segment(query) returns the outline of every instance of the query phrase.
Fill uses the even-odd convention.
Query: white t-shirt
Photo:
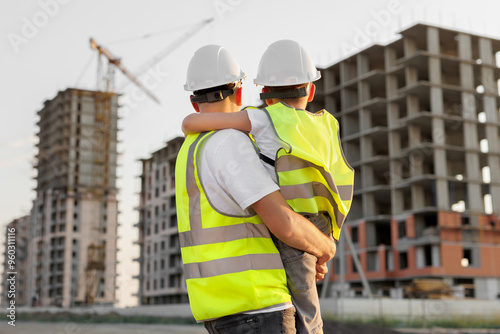
[[[213,207],[220,212],[225,214],[241,216],[254,214],[248,208],[253,204],[265,196],[279,189],[278,185],[274,182],[262,164],[253,144],[248,136],[243,132],[233,129],[219,130],[203,144],[199,161],[199,168],[201,176],[201,183],[207,197]],[[290,303],[268,307],[264,309],[247,312],[244,314],[263,313],[283,310],[294,306]]]
[[[251,125],[251,129],[250,133],[254,138],[262,154],[275,161],[277,151],[284,146],[278,138],[274,128],[268,115],[265,111],[258,109],[246,109]],[[275,168],[268,163],[262,162],[264,166],[270,175],[273,181],[277,183]]]
[[[199,161],[202,186],[212,206],[222,213],[233,215],[249,215],[248,207],[265,196],[279,189],[278,185],[271,179],[270,175],[263,166],[250,139],[245,133],[232,129],[218,131],[203,144]]]

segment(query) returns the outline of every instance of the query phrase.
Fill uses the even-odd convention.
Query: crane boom
[[[116,67],[136,85],[142,90],[157,103],[160,103],[159,99],[149,90],[130,72],[121,64],[121,60],[112,55],[111,52],[100,45],[92,38],[90,38],[90,43],[92,49],[98,50],[99,54],[104,56],[108,59],[109,63]]]
[[[135,73],[136,76],[140,76],[152,68],[181,45],[186,42],[186,41],[200,30],[206,25],[210,23],[215,19],[210,18],[205,20],[204,20],[197,24],[188,31],[166,47],[152,58],[142,65]]]

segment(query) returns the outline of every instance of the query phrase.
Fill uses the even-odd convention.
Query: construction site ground
[[[139,333],[144,334],[198,334],[207,333],[202,325],[159,325],[155,324],[151,325],[147,324],[83,324],[67,322],[17,322],[15,327],[10,326],[5,323],[0,324],[0,334],[109,334],[135,334]],[[373,325],[349,323],[327,320],[324,326],[324,334],[356,334],[360,333],[375,334],[395,334],[399,333],[416,334],[500,334],[500,329],[452,329],[440,328],[418,329],[404,328],[406,329],[391,329],[378,327]]]
[[[9,326],[5,323],[0,326],[0,334],[61,334],[113,334],[117,333],[124,334],[135,334],[139,333],[144,334],[196,334],[207,333],[202,325],[159,325],[137,324],[84,324],[72,323],[28,322],[16,323],[16,327]],[[334,333],[349,334],[359,333],[382,334],[388,334],[397,333],[396,331],[369,325],[336,322],[332,321],[325,321],[324,334]]]

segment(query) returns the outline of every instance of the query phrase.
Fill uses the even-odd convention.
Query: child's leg
[[[296,328],[298,334],[321,334],[323,322],[321,316],[318,293],[316,283],[316,267],[317,257],[291,247],[274,237],[274,239],[281,256],[286,271],[288,287],[296,310]],[[330,223],[325,216],[321,215],[309,218],[313,223],[324,232],[331,231],[331,228],[325,227]]]

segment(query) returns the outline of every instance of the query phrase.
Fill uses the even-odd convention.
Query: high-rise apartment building
[[[135,278],[139,279],[139,304],[159,304],[188,303],[187,291],[183,273],[177,223],[175,188],[175,164],[177,155],[184,140],[183,136],[169,140],[166,146],[154,152],[150,158],[141,160],[142,166],[139,212],[139,222],[135,225],[139,230],[139,238],[137,242],[140,248],[140,257],[134,260],[139,262],[140,272]]]
[[[417,24],[400,32],[400,38],[386,45],[373,45],[322,70],[322,79],[317,82],[317,96],[308,109],[315,111],[325,108],[339,120],[345,156],[356,172],[353,203],[344,228],[350,232],[358,253],[361,265],[373,292],[387,296],[402,297],[406,286],[415,278],[439,278],[468,297],[494,299],[500,297],[500,142],[500,100],[498,83],[500,78],[499,58],[500,40],[422,24]],[[362,294],[361,278],[347,248],[344,286],[340,285],[340,258],[336,257],[334,289],[354,295]]]
[[[57,305],[65,307],[98,303],[111,304],[115,302],[116,263],[117,243],[117,188],[116,184],[117,146],[118,96],[112,93],[75,89],[67,89],[58,93],[54,99],[47,101],[39,112],[39,119],[36,199],[33,204],[29,248],[30,271],[28,288],[29,298],[37,298],[40,306]]]

